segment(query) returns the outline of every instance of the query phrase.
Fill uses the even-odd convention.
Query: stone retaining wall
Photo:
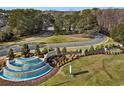
[[[56,51],[54,50],[55,51],[51,51],[46,54],[44,58],[44,62],[47,62],[47,59],[52,56],[56,55]]]
[[[15,70],[24,70],[24,67],[22,66],[16,66],[12,65],[12,63],[11,62],[7,62],[7,67],[11,68]],[[46,63],[42,62],[39,62],[39,63],[31,65],[32,66],[27,66],[31,69],[38,68],[44,65]],[[25,66],[26,68],[26,65]]]
[[[33,61],[38,60],[38,57],[34,57],[34,58],[28,61],[27,60],[25,61],[26,60],[21,60],[17,58],[16,60],[15,58],[15,62],[16,62],[20,64],[29,64],[31,62],[35,62]]]
[[[55,68],[50,72],[49,73],[37,78],[31,80],[21,81],[13,81],[5,80],[1,78],[0,79],[0,86],[31,86],[38,85],[47,80],[51,77],[55,75],[59,70],[59,68],[57,67]]]
[[[12,65],[11,62],[7,61],[6,64],[6,66],[15,70],[23,70],[23,68],[21,67]]]

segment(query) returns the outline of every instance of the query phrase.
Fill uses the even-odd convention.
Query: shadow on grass
[[[84,74],[90,72],[86,70],[87,71],[82,71],[73,73],[71,74],[73,78],[74,77],[78,75]],[[70,82],[70,80],[69,80],[59,83],[56,84],[51,86],[57,86]]]
[[[82,71],[74,73],[71,74],[74,76],[74,77],[78,75],[84,74],[90,72],[86,70],[87,71]]]
[[[57,86],[70,82],[69,80],[67,81],[66,81],[53,85],[51,86]]]

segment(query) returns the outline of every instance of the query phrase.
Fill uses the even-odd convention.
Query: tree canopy
[[[111,37],[116,41],[119,42],[124,45],[124,24],[120,24],[118,25],[112,29],[111,33]]]
[[[70,13],[61,12],[49,13],[40,10],[28,9],[14,9],[16,10],[11,10],[8,18],[7,29],[7,33],[12,33],[16,36],[25,36],[27,35],[39,33],[43,31],[47,31],[49,29],[47,28],[52,26],[54,29],[54,33],[58,35],[65,34],[85,33],[92,34],[99,33],[100,29],[100,28],[97,21],[96,16],[93,14],[98,10],[96,9],[92,9],[94,10],[87,9],[80,11],[74,11]],[[3,41],[5,41],[4,39]]]

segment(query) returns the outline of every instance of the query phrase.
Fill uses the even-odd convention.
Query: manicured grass
[[[57,35],[57,36],[43,37],[39,36],[29,37],[19,37],[19,39],[11,42],[4,42],[0,44],[0,46],[11,45],[22,45],[26,43],[27,44],[44,44],[59,43],[72,42],[85,41],[92,40],[90,38],[76,37],[74,37],[70,35]]]
[[[18,37],[18,39],[17,40],[8,42],[4,42],[0,43],[0,46],[4,46],[13,45],[21,45],[25,44],[26,41],[28,45],[29,44],[38,44],[43,42],[41,39],[43,38],[36,36],[38,37],[26,37],[28,38],[24,37]]]
[[[124,85],[124,54],[120,54],[122,55],[98,55],[83,57],[79,59],[72,62],[72,73],[77,73],[81,72],[80,74],[73,76],[75,77],[70,77],[69,74],[69,64],[67,64],[63,67],[61,69],[57,74],[45,82],[40,85],[51,85],[70,86],[90,85],[104,85],[102,86],[111,85]],[[86,72],[88,73],[85,73]]]
[[[56,35],[58,36],[52,36],[42,39],[44,38],[40,39],[32,40],[31,42],[27,42],[27,44],[51,44],[60,43],[73,42],[85,41],[92,40],[89,38],[85,38],[81,37],[83,38],[79,37],[75,37],[60,35]],[[25,43],[22,43],[18,45],[22,45]],[[30,38],[30,40],[31,40],[31,39]]]
[[[62,35],[58,35],[56,36],[52,36],[44,39],[43,41],[49,44],[54,43],[59,43],[72,42],[85,41],[91,40],[89,39],[91,38],[86,38],[76,37],[66,36]]]

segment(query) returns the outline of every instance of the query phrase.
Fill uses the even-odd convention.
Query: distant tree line
[[[10,41],[14,39],[15,37],[13,33],[9,32],[0,32],[0,42],[5,41]]]
[[[2,31],[0,34],[0,41],[6,41],[10,40],[15,36],[24,36],[32,34],[41,33],[39,32],[47,31],[48,27],[52,26],[54,29],[53,33],[54,32],[57,35],[73,34],[77,33],[81,34],[82,33],[93,34],[102,33],[108,35],[109,35],[116,41],[123,43],[123,38],[118,38],[123,36],[118,36],[114,34],[115,30],[116,29],[118,33],[122,35],[122,33],[118,32],[119,29],[117,24],[121,24],[122,23],[124,18],[122,15],[123,15],[123,11],[117,9],[113,9],[111,12],[108,8],[108,10],[103,10],[96,8],[92,8],[94,9],[85,9],[81,11],[64,12],[57,11],[51,11],[47,12],[39,10],[29,9],[18,9],[6,11],[1,9],[0,11],[3,12],[9,12],[9,14],[7,26],[7,31],[3,33]],[[110,28],[111,31],[107,31],[110,29],[104,28],[106,27]],[[12,35],[7,35],[11,33]]]
[[[45,14],[42,14],[42,12],[38,10],[28,9],[15,9],[17,10],[12,10],[10,16],[9,15],[8,25],[8,29],[6,29],[10,32],[14,33],[15,35],[22,36],[30,35],[31,34],[35,34],[39,32],[44,28],[48,28],[46,27],[48,26],[52,23],[52,19],[49,18],[51,18],[50,14],[49,16]]]
[[[57,34],[67,34],[80,33],[95,34],[99,33],[100,29],[100,28],[97,22],[95,15],[93,15],[92,10],[87,9],[85,10],[81,11],[83,12],[72,12],[72,14],[65,15],[63,14],[64,15],[61,14],[55,15],[54,19],[55,18],[54,26],[55,32]]]
[[[81,12],[77,11],[70,13],[72,14],[59,13],[55,13],[54,15],[47,13],[43,13],[43,11],[31,9],[14,9],[16,10],[11,10],[8,20],[7,29],[6,33],[13,33],[13,35],[18,36],[24,36],[32,34],[34,34],[44,31],[42,30],[47,30],[49,26],[52,26],[54,29],[54,33],[58,35],[61,34],[66,34],[81,33],[85,33],[92,34],[97,33],[101,30],[100,29],[95,16],[92,14],[92,10],[86,9],[88,10],[84,10]],[[3,41],[5,41],[4,38]],[[2,39],[1,40],[2,42]]]

